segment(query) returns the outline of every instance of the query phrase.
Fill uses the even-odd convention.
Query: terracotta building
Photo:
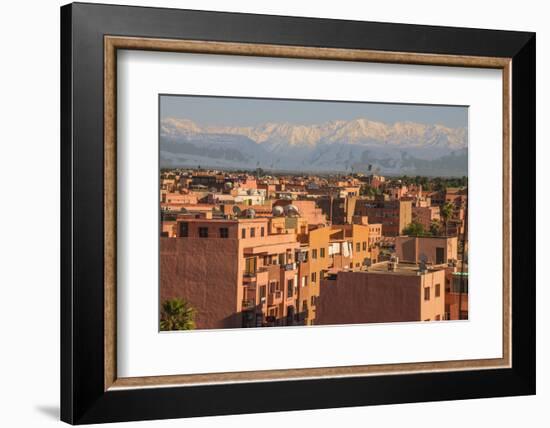
[[[395,238],[395,250],[399,261],[414,263],[418,263],[423,261],[429,264],[444,264],[458,260],[457,237],[418,237],[400,236]]]
[[[445,307],[446,319],[455,320],[464,320],[468,319],[468,273],[466,272],[455,271],[450,273],[449,284],[446,288],[445,295]]]
[[[353,221],[353,217],[355,213],[355,209],[357,197],[353,196],[342,197],[336,196],[324,196],[316,199],[317,206],[321,209],[323,214],[327,216],[328,220],[333,224],[351,224]]]
[[[423,321],[443,320],[445,313],[445,293],[444,289],[445,273],[444,269],[436,270],[420,271],[416,265],[381,263],[369,268],[369,272],[342,272],[325,279],[321,283],[315,324],[319,325],[336,324],[350,324],[388,322]]]
[[[382,236],[399,236],[403,231],[412,221],[412,201],[390,200],[372,200],[362,199],[356,201],[355,208],[355,214],[368,217],[370,223],[382,223]]]
[[[427,231],[429,231],[433,221],[440,221],[440,210],[439,206],[429,206],[421,207],[423,206],[412,207],[412,216],[413,220],[423,225],[424,229]]]
[[[270,234],[270,218],[241,218],[233,220],[183,217],[177,219],[176,238],[161,238],[160,302],[176,297],[184,298],[197,310],[196,327],[200,329],[215,328],[229,328],[284,323],[285,316],[293,317],[296,297],[298,272],[294,257],[299,245],[296,233],[291,233],[287,230],[278,234]]]

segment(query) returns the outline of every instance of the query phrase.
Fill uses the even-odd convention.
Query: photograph
[[[369,102],[159,94],[159,331],[243,328],[323,326],[327,325],[468,320],[468,106]]]

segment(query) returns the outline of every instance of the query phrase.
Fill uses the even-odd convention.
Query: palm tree
[[[445,202],[440,211],[440,215],[442,218],[445,225],[445,235],[448,235],[448,222],[452,216],[454,209],[454,205],[450,202]]]
[[[195,328],[195,321],[196,309],[192,308],[185,299],[175,298],[164,301],[162,305],[160,327],[161,331],[180,330],[191,330]]]

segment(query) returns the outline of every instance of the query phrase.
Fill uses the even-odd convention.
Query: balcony
[[[288,264],[281,265],[285,271],[289,271],[297,269],[296,268],[296,263],[288,263]]]
[[[268,305],[271,306],[281,304],[283,299],[283,295],[282,291],[274,291],[276,292],[269,293],[268,296]]]
[[[248,272],[245,271],[243,274],[243,285],[251,286],[255,286],[257,281],[258,282],[266,281],[268,276],[268,269],[265,267],[259,267],[256,271]]]

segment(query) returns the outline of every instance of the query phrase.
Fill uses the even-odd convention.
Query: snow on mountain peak
[[[457,149],[467,147],[467,137],[466,130],[462,128],[449,128],[442,125],[428,125],[409,121],[390,124],[374,121],[364,118],[349,120],[336,120],[320,124],[308,125],[285,123],[266,123],[255,126],[234,127],[230,126],[201,126],[189,119],[168,117],[162,120],[161,127],[161,135],[168,137],[215,134],[224,135],[243,136],[259,144],[274,145],[278,147],[285,146],[296,146],[313,147],[319,144],[337,143],[342,144],[385,144],[403,146],[431,146],[435,145]]]

